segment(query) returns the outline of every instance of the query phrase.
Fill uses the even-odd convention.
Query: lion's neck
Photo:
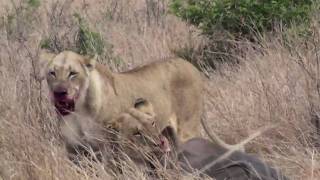
[[[105,98],[103,95],[103,91],[102,91],[104,87],[103,88],[102,78],[99,73],[98,71],[94,70],[90,73],[90,78],[88,87],[87,91],[86,100],[86,104],[85,104],[89,110],[91,114],[96,115],[100,112],[103,99]]]
[[[86,105],[92,115],[99,119],[102,118],[112,118],[112,115],[119,112],[110,112],[113,110],[117,110],[118,103],[117,99],[112,82],[113,81],[111,73],[106,76],[105,71],[103,72],[99,71],[100,69],[91,72],[90,77],[89,85],[87,91],[86,101]]]

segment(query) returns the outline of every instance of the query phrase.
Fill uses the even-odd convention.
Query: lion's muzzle
[[[53,94],[54,104],[58,113],[62,115],[63,116],[65,116],[69,114],[75,110],[75,101],[74,97],[70,97],[67,89],[65,88],[58,88],[54,90]]]

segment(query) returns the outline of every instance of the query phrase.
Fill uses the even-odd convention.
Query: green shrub
[[[313,13],[319,11],[319,0],[171,0],[170,7],[171,12],[177,16],[201,29],[208,39],[202,47],[195,49],[188,48],[176,50],[176,55],[181,56],[190,61],[194,64],[199,67],[204,71],[208,71],[217,68],[220,63],[225,63],[238,64],[245,56],[247,47],[253,42],[258,47],[260,38],[264,38],[264,34],[269,34],[275,32],[288,32],[293,31],[300,35],[306,35],[310,34],[310,24]]]
[[[93,55],[97,54],[101,55],[103,53],[104,47],[104,42],[100,34],[89,29],[89,28],[79,14],[74,14],[74,17],[78,20],[79,26],[79,30],[76,39],[76,44],[78,52],[78,53],[88,55]]]
[[[52,49],[51,46],[51,40],[49,38],[45,38],[41,40],[40,43],[40,48],[43,49],[49,49],[47,50]]]
[[[30,7],[33,7],[38,8],[39,7],[41,3],[40,0],[28,0],[28,2],[27,2]]]
[[[245,35],[249,35],[253,32],[258,32],[269,31],[273,29],[275,23],[281,23],[286,26],[290,26],[291,22],[302,23],[309,23],[310,18],[311,7],[313,0],[235,0],[172,0],[171,6],[171,10],[174,14],[195,25],[202,29],[204,33],[209,34],[213,32],[217,28],[225,30],[236,36]]]
[[[41,48],[46,49],[53,52],[59,52],[65,50],[71,50],[83,55],[97,55],[95,54],[101,55],[105,52],[113,51],[111,45],[106,45],[100,33],[94,31],[90,27],[86,20],[80,16],[80,14],[76,13],[70,16],[69,15],[61,16],[65,19],[54,20],[54,22],[60,22],[64,21],[69,22],[68,27],[61,24],[54,24],[49,23],[51,26],[52,31],[49,31],[49,35],[47,37],[43,37],[39,45]],[[60,30],[55,26],[61,26],[65,28],[64,34],[60,35]],[[55,14],[50,15],[54,18],[56,17]]]
[[[94,25],[84,17],[83,17],[78,13],[68,14],[59,15],[60,12],[68,12],[64,8],[63,4],[57,4],[57,8],[51,11],[49,15],[53,19],[48,23],[49,27],[49,31],[47,36],[44,36],[39,44],[39,48],[45,49],[51,52],[58,53],[65,50],[68,50],[76,52],[82,55],[86,55],[90,56],[99,55],[98,60],[103,63],[107,63],[111,68],[116,69],[121,68],[125,64],[123,60],[119,56],[115,55],[113,49],[113,45],[103,38],[99,31],[94,29]],[[66,22],[68,24],[63,24]]]

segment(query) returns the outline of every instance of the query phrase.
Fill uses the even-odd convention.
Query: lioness
[[[118,146],[120,152],[124,152],[134,163],[142,168],[154,168],[153,161],[156,159],[157,162],[167,155],[168,155],[174,152],[171,150],[176,150],[176,144],[169,144],[175,142],[173,141],[169,142],[168,138],[172,138],[172,135],[165,134],[166,130],[160,133],[157,130],[155,126],[155,115],[154,110],[152,104],[144,99],[140,98],[135,102],[134,107],[123,113],[118,118],[113,120],[112,124],[112,128],[116,129],[119,133],[118,134],[117,142]]]
[[[89,58],[70,51],[64,51],[56,55],[56,54],[43,53],[40,57],[44,65],[42,70],[47,80],[53,103],[61,116],[65,119],[71,118],[72,114],[85,115],[93,119],[99,124],[107,125],[120,114],[130,108],[135,100],[139,98],[143,98],[148,100],[153,105],[156,116],[155,126],[161,131],[168,127],[172,128],[177,134],[177,138],[183,142],[189,139],[200,135],[200,119],[202,111],[202,93],[203,86],[200,72],[192,65],[186,61],[178,58],[155,62],[123,73],[113,73],[105,66],[96,62],[96,58]],[[83,133],[81,128],[77,133]]]
[[[191,63],[179,58],[175,58],[156,62],[122,73],[114,73],[110,71],[108,67],[96,62],[96,58],[91,58],[69,51],[64,51],[58,54],[48,53],[44,52],[40,54],[41,70],[40,75],[47,80],[51,96],[52,101],[63,120],[61,124],[62,134],[65,138],[67,144],[72,146],[84,140],[90,144],[98,144],[93,142],[98,138],[91,139],[95,135],[102,136],[101,132],[102,125],[109,126],[111,121],[118,118],[122,113],[131,108],[133,103],[140,98],[145,99],[153,105],[156,120],[155,125],[159,133],[165,130],[171,134],[175,134],[175,142],[183,142],[193,137],[198,137],[200,134],[200,119],[202,119],[202,125],[206,126],[202,118],[203,94],[203,82],[199,71]],[[213,132],[210,134],[217,143],[227,148],[231,146],[225,143]]]
[[[155,121],[155,115],[153,105],[149,102],[142,98],[138,98],[134,105],[134,108],[130,108],[127,112],[123,113],[117,118],[112,121],[111,126],[114,129],[118,130],[121,136],[130,140],[130,139],[136,142],[134,144],[141,143],[141,139],[147,146],[153,145],[152,144],[157,146],[164,152],[169,152],[174,149],[178,146],[177,138],[175,132],[169,132],[173,129],[164,129],[161,133],[156,126]]]

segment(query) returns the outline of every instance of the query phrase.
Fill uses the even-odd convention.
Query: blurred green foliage
[[[51,36],[41,39],[43,40],[39,43],[41,48],[50,50],[54,52],[55,51],[61,51],[65,49],[67,49],[75,51],[80,54],[85,55],[90,55],[92,56],[97,54],[101,56],[104,52],[105,48],[105,44],[103,38],[100,34],[100,33],[94,31],[89,28],[89,26],[83,18],[78,13],[74,13],[73,17],[76,23],[75,24],[77,29],[75,33],[71,35],[74,36],[73,41],[69,43],[65,44],[63,44],[63,39],[62,41],[59,37]],[[57,47],[55,46],[62,47],[57,49]],[[68,44],[72,44],[69,47]],[[110,49],[112,48],[110,47],[106,47]],[[69,32],[72,33],[74,32]]]
[[[102,36],[97,32],[92,31],[89,27],[81,17],[79,14],[74,14],[74,16],[77,20],[79,25],[79,30],[76,39],[76,44],[78,52],[78,53],[88,55],[93,55],[97,54],[101,55],[103,53],[105,44],[104,43]]]
[[[27,4],[31,7],[37,8],[41,5],[40,0],[28,0]]]
[[[304,24],[310,22],[310,14],[313,2],[312,0],[172,0],[170,7],[171,11],[176,15],[202,29],[204,33],[209,34],[213,32],[217,28],[225,30],[236,36],[242,35],[248,35],[254,32],[258,32],[269,31],[273,29],[275,23],[281,23],[289,28],[292,22]]]

